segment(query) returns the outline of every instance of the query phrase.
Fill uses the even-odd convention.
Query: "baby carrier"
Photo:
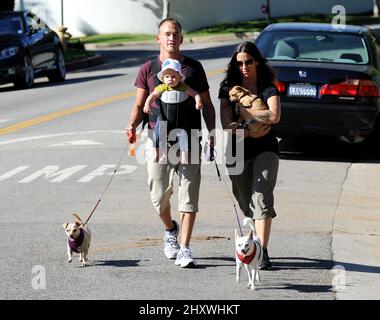
[[[154,122],[156,127],[160,122],[164,121],[167,126],[167,136],[173,129],[183,129],[187,134],[188,139],[187,143],[189,150],[191,146],[191,129],[201,130],[201,121],[200,112],[195,107],[195,100],[184,92],[177,91],[173,90],[174,91],[165,91],[160,98],[156,100],[156,103],[159,108],[151,108],[149,116],[144,119],[144,123],[148,122],[152,125]],[[154,85],[155,87],[161,84],[161,82],[156,75],[160,72],[160,67],[157,58],[151,59],[151,66],[154,79]],[[173,141],[167,141],[171,146],[178,141],[178,139]],[[189,73],[190,66],[187,67],[186,78]],[[156,136],[158,131],[162,132],[162,128],[156,129]],[[156,141],[156,146],[158,146],[157,136]]]

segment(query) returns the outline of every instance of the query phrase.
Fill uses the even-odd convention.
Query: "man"
[[[165,227],[164,252],[167,258],[176,259],[175,264],[183,268],[196,266],[189,247],[194,224],[198,207],[199,190],[201,177],[200,170],[200,160],[195,163],[185,164],[168,162],[164,163],[149,161],[147,165],[151,200]],[[136,100],[130,115],[130,121],[125,133],[132,143],[136,128],[144,119],[143,109],[148,95],[154,90],[156,79],[156,71],[161,69],[162,62],[169,58],[178,60],[181,64],[182,72],[186,76],[185,83],[200,93],[203,103],[202,115],[210,133],[215,129],[215,110],[210,98],[209,87],[203,67],[199,62],[183,55],[179,49],[183,41],[181,24],[176,19],[166,18],[159,25],[156,39],[160,47],[159,56],[141,66],[135,85],[137,87]],[[178,210],[180,214],[180,227],[172,218],[171,214],[170,197],[173,191],[173,176],[176,171],[179,177],[178,196]],[[195,101],[191,98],[192,108],[182,108],[193,111],[187,119],[190,123],[190,129],[201,129],[201,112],[195,109]],[[149,122],[149,129],[154,129],[156,119],[150,113]],[[213,137],[209,134],[209,145],[214,145]],[[147,145],[147,151],[154,149],[154,143]],[[158,106],[157,111],[161,120],[161,113],[163,108]],[[180,233],[180,247],[177,241],[177,237]]]

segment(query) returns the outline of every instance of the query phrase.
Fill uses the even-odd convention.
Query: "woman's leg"
[[[238,175],[234,175],[230,174],[229,176],[231,180],[232,184],[232,190],[241,210],[242,210],[245,216],[253,218],[253,214],[252,207],[253,207],[252,200],[253,189],[252,185],[253,181],[253,161],[245,161],[243,171]]]
[[[269,152],[260,153],[255,159],[254,166],[254,197],[253,195],[255,225],[257,233],[262,243],[264,250],[263,268],[271,269],[271,265],[267,251],[271,230],[272,220],[276,215],[274,207],[274,197],[273,192],[276,184],[279,164],[279,158],[275,153]]]

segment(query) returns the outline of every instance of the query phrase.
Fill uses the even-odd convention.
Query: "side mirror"
[[[31,26],[28,26],[27,30],[27,34],[28,36],[32,35],[38,31]]]
[[[27,29],[27,35],[31,35],[33,32],[33,27],[32,26],[28,26]]]

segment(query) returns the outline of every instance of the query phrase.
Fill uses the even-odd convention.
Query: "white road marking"
[[[0,124],[12,121],[14,119],[0,119]]]
[[[116,165],[103,165],[101,166],[95,170],[91,172],[77,182],[88,182],[94,179],[95,177],[104,175],[106,170],[112,168],[116,167]]]
[[[0,181],[6,180],[7,179],[25,170],[31,166],[20,166],[0,176]]]
[[[103,145],[103,143],[95,141],[89,140],[75,140],[73,141],[68,141],[55,144],[50,145],[50,147],[71,146],[82,146],[99,145]]]
[[[59,183],[64,181],[80,171],[89,166],[85,165],[78,165],[74,166],[64,169],[60,169],[60,165],[50,165],[38,170],[18,181],[20,183],[30,183],[42,177],[50,182],[55,183]],[[100,167],[90,172],[77,181],[83,183],[89,182],[98,177],[106,175],[110,176],[115,172],[116,165],[101,165]],[[29,166],[20,166],[1,175],[0,176],[0,182],[8,179],[31,167]],[[137,166],[127,165],[121,165],[118,169],[115,175],[122,175],[129,174],[133,172],[137,169]]]
[[[19,183],[29,183],[33,181],[42,176],[45,176],[46,179],[53,178],[55,178],[50,181],[53,182],[61,182],[77,172],[88,166],[84,165],[80,165],[72,167],[59,171],[59,166],[55,165],[56,166],[48,166],[38,171],[19,181]]]
[[[51,134],[36,136],[21,138],[13,139],[4,141],[0,141],[0,146],[3,145],[13,144],[15,143],[31,141],[58,137],[76,135],[82,135],[98,133],[109,133],[124,134],[124,131],[120,130],[90,130],[92,131],[72,132],[57,134]]]

